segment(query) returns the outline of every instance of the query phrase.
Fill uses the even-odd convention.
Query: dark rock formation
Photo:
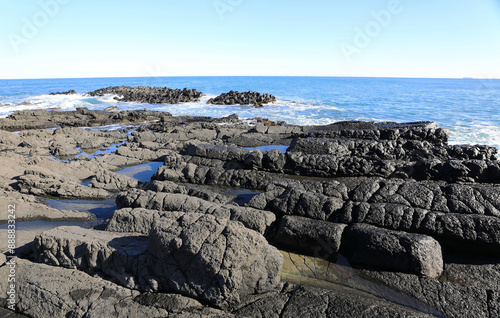
[[[428,210],[408,207],[403,205],[387,203],[348,203],[335,221],[343,223],[365,223],[384,228],[429,235],[436,239],[445,247],[453,251],[498,255],[500,251],[500,218],[496,217],[476,214],[464,214],[432,212]]]
[[[72,95],[77,94],[75,90],[69,90],[65,92],[59,92],[51,93],[48,95]]]
[[[410,273],[432,277],[439,277],[443,271],[443,262],[441,248],[438,242],[429,236],[381,229],[367,224],[354,224],[346,229],[343,237],[342,248],[342,252],[351,262],[364,264],[386,268],[401,272]]]
[[[102,111],[91,111],[86,108],[79,108],[75,111],[53,112],[49,112],[45,110],[33,110],[16,111],[0,122],[0,129],[12,131],[28,129],[37,129],[54,128],[58,126],[84,127],[101,126],[124,123],[152,121],[171,116],[165,112],[143,111],[122,111],[117,113],[113,113]]]
[[[458,160],[498,160],[498,150],[494,147],[485,146],[457,145],[448,145],[437,147],[427,141],[401,139],[393,140],[346,139],[304,138],[297,138],[292,143],[288,151],[291,152],[300,152],[306,154],[327,154],[338,157],[358,157],[373,161],[378,160],[387,160],[414,161],[426,159],[434,159],[444,161],[453,159]]]
[[[57,266],[74,267],[89,273],[105,273],[122,286],[145,291],[167,291],[185,294],[216,306],[226,308],[233,306],[246,296],[273,291],[280,285],[279,273],[283,260],[282,255],[259,234],[254,231],[247,229],[237,222],[217,218],[213,216],[193,213],[169,213],[153,223],[148,238],[134,234],[89,230],[76,227],[61,227],[44,233],[35,239],[36,256],[38,260]]]
[[[499,311],[499,289],[479,288],[466,284],[449,281],[443,281],[409,274],[370,270],[361,270],[360,275],[384,285],[391,287],[424,302],[438,310],[448,317],[466,318],[471,316],[476,317],[495,317]]]
[[[300,286],[299,287],[285,292],[271,294],[267,297],[258,300],[234,312],[237,316],[266,317],[284,317],[288,318],[297,317],[343,317],[350,318],[393,317],[435,317],[437,316],[424,313],[386,301],[381,298],[373,298],[367,299],[366,294],[351,292],[344,289],[328,290],[310,287]],[[432,314],[437,313],[434,310]]]
[[[17,297],[16,310],[32,317],[125,317],[133,318],[146,316],[151,317],[168,317],[177,315],[181,316],[212,315],[220,317],[226,317],[225,312],[205,307],[194,299],[179,295],[167,294],[141,294],[137,291],[125,288],[101,278],[91,276],[81,271],[74,269],[69,269],[33,263],[23,259],[16,259],[16,293]],[[5,296],[9,290],[6,281],[0,281],[0,288],[1,293],[0,300],[5,301]],[[8,277],[9,266],[2,266],[0,272],[2,277]],[[153,298],[158,300],[155,304],[151,303]]]
[[[235,205],[228,205],[211,202],[198,198],[189,196],[184,194],[147,191],[133,189],[126,192],[120,193],[116,200],[118,208],[139,208],[156,210],[161,211],[179,211],[191,213],[200,213],[213,215],[223,219],[230,219],[236,221],[240,221],[243,225],[262,234],[266,234],[270,229],[276,219],[273,213],[248,207],[242,207]]]
[[[271,175],[265,172],[261,171],[237,169],[229,169],[227,170],[219,166],[212,167],[195,165],[190,163],[186,165],[181,165],[172,169],[167,166],[160,167],[157,172],[153,177],[154,180],[164,180],[178,182],[187,182],[197,184],[228,186],[243,188],[259,189],[263,189],[269,184],[272,179]]]
[[[443,128],[439,128],[435,122],[422,122],[404,123],[384,122],[378,123],[374,122],[352,121],[346,121],[323,126],[311,126],[305,131],[297,136],[301,138],[313,137],[314,138],[340,138],[359,139],[382,140],[411,140],[426,141],[437,146],[446,145],[448,140],[449,131]]]
[[[276,100],[275,96],[270,94],[262,94],[257,92],[249,91],[245,92],[232,91],[222,94],[214,98],[207,101],[207,104],[228,105],[252,105],[256,107],[261,107],[265,104],[277,101]]]
[[[295,216],[285,216],[279,223],[277,232],[274,241],[275,245],[281,248],[298,252],[307,255],[311,255],[326,259],[335,259],[339,251],[341,245],[342,235],[346,225],[323,221],[313,220],[307,218]]]
[[[116,100],[124,102],[136,102],[154,104],[175,104],[199,100],[204,94],[195,89],[190,89],[184,88],[183,90],[177,89],[172,89],[165,87],[154,87],[140,86],[136,87],[124,86],[117,86],[113,87],[109,87],[100,89],[86,93],[91,96],[103,96],[109,94],[115,94],[120,96],[115,98]]]

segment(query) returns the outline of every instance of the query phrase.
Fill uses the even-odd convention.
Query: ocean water
[[[244,119],[251,119],[258,117],[300,125],[326,124],[339,121],[352,120],[391,121],[399,122],[418,121],[434,121],[451,131],[450,144],[482,144],[500,147],[500,80],[492,79],[419,79],[397,78],[352,78],[330,77],[163,77],[151,78],[112,78],[0,80],[0,117],[4,117],[17,109],[48,109],[73,110],[77,107],[86,107],[93,110],[98,110],[117,105],[121,109],[147,109],[171,112],[173,115],[224,116],[235,114]],[[157,105],[117,102],[111,95],[97,98],[85,96],[84,93],[100,88],[118,85],[127,85],[132,86],[143,85],[176,88],[195,88],[207,94],[200,101],[174,105],[165,104]],[[246,91],[250,90],[274,94],[278,101],[258,109],[248,105],[224,106],[206,104],[207,99],[231,90]],[[48,96],[52,92],[66,91],[72,88],[81,94],[65,96]]]

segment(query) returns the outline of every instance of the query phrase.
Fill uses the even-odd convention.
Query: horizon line
[[[139,78],[178,78],[215,77],[213,78],[220,77],[289,77],[334,78],[382,78],[405,79],[462,79],[485,80],[498,80],[499,78],[471,77],[463,76],[465,77],[423,77],[401,76],[340,76],[318,75],[204,75],[186,76],[183,75],[179,76],[108,76],[86,77],[44,77],[22,78],[0,78],[0,80],[47,80],[70,79],[100,79]]]

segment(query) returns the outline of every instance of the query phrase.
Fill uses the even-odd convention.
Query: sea
[[[439,126],[450,130],[450,144],[478,144],[500,147],[500,79],[471,79],[375,78],[341,77],[133,77],[125,78],[34,79],[0,80],[0,117],[5,117],[17,110],[30,109],[56,109],[60,111],[74,110],[78,107],[86,107],[92,110],[101,110],[111,106],[118,106],[120,110],[145,109],[168,112],[174,115],[186,115],[219,117],[236,114],[241,118],[250,122],[256,118],[261,118],[301,125],[318,125],[350,120],[406,122],[417,121],[435,121]],[[122,85],[168,87],[174,89],[195,88],[206,94],[200,101],[178,104],[152,104],[117,102],[112,95],[97,97],[87,97],[84,93],[105,87]],[[239,91],[254,91],[273,94],[278,100],[259,109],[249,105],[222,106],[205,104],[208,99],[232,90]],[[49,93],[67,91],[71,89],[78,91],[78,95],[49,95]]]

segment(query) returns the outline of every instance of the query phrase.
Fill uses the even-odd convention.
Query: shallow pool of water
[[[253,147],[249,147],[244,149],[251,150],[256,149],[262,151],[278,150],[279,151],[282,153],[286,153],[286,151],[289,147],[290,146],[278,145],[265,145],[267,146]]]
[[[144,164],[138,165],[128,167],[118,171],[116,173],[128,176],[137,180],[142,183],[150,181],[152,176],[156,173],[159,167],[163,166],[163,162],[152,162]]]
[[[46,200],[46,204],[51,207],[56,209],[63,210],[75,210],[84,212],[88,212],[96,215],[97,219],[107,219],[111,217],[114,212],[117,208],[114,197],[113,199],[103,200],[68,200],[50,199]]]
[[[249,202],[253,197],[263,192],[259,191],[247,189],[241,189],[229,188],[228,191],[229,194],[236,196],[234,200],[234,202],[240,205],[242,205]]]

